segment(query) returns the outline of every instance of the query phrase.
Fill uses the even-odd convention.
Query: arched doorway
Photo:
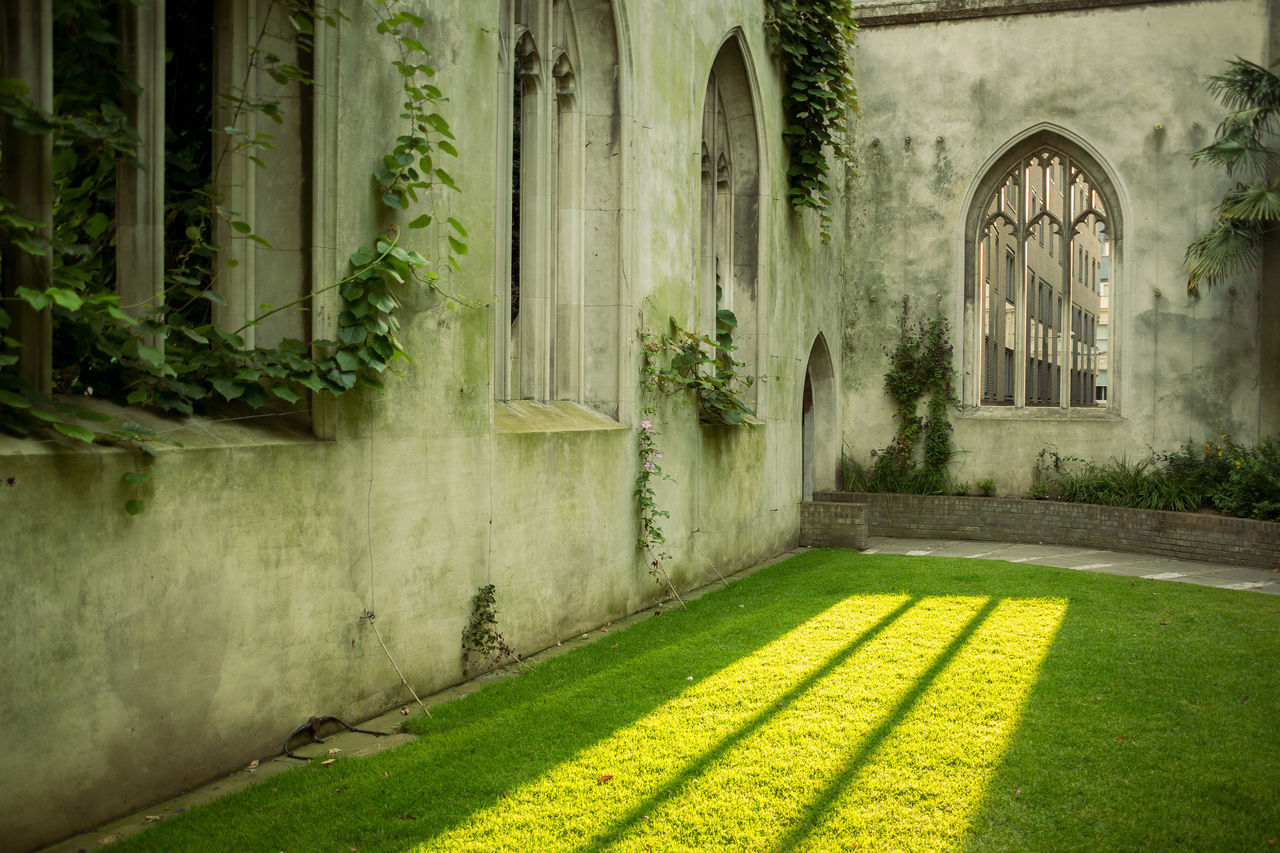
[[[839,488],[839,458],[838,423],[833,365],[824,336],[819,332],[814,341],[808,359],[802,389],[800,429],[801,459],[801,500],[811,500],[814,492]]]

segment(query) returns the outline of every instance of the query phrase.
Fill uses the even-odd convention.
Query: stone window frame
[[[261,303],[284,304],[310,291],[313,274],[337,275],[339,263],[336,246],[336,200],[321,193],[336,149],[336,116],[324,97],[311,95],[333,81],[333,64],[325,60],[334,36],[317,27],[314,48],[315,81],[282,110],[283,128],[272,124],[277,150],[256,152],[269,168],[260,171],[244,157],[227,157],[217,178],[225,195],[220,205],[252,224],[297,219],[301,224],[287,240],[271,239],[271,250],[252,241],[216,218],[213,241],[222,248],[213,263],[217,276],[216,291],[228,304],[213,306],[212,320],[227,329],[238,329],[254,318]],[[119,63],[123,73],[138,84],[141,91],[123,93],[121,106],[141,138],[137,162],[117,165],[117,291],[125,309],[164,304],[165,37],[166,0],[149,0],[137,5],[122,0],[118,6]],[[52,0],[11,0],[5,11],[3,75],[27,80],[36,105],[51,110],[54,54]],[[245,82],[259,96],[275,85],[265,74],[247,75],[249,34],[256,31],[265,7],[263,0],[217,0],[213,10],[215,94]],[[5,140],[6,151],[30,167],[7,174],[3,193],[18,203],[25,216],[45,223],[52,220],[51,140],[17,133]],[[15,308],[15,335],[23,344],[18,370],[34,388],[47,393],[51,388],[53,330],[49,309],[37,313],[12,298],[4,299]],[[282,312],[260,326],[248,326],[240,333],[247,347],[275,344],[287,335],[309,340],[336,326],[336,294],[318,295],[309,314]],[[333,438],[337,413],[331,402],[315,396],[310,409],[312,429],[318,437]],[[48,265],[31,270],[6,268],[8,281],[50,277]],[[280,216],[279,188],[294,188],[292,215]],[[230,124],[224,104],[214,103],[215,126]],[[273,47],[290,61],[290,46],[281,42]],[[255,120],[252,115],[243,118],[240,127]],[[150,340],[150,344],[163,348],[163,340]]]
[[[621,152],[626,146],[622,108],[622,24],[614,2],[583,3],[578,0],[504,0],[500,10],[497,126],[508,130],[497,135],[495,288],[499,299],[493,311],[494,401],[568,402],[591,408],[617,420],[622,414],[623,296],[623,173]],[[514,188],[518,152],[518,193]]]
[[[1004,404],[985,401],[984,348],[982,318],[981,258],[985,242],[980,231],[994,209],[993,195],[1001,192],[1010,175],[1034,150],[1052,150],[1072,167],[1072,183],[1079,181],[1078,171],[1092,179],[1091,188],[1103,201],[1099,210],[1105,210],[1113,280],[1120,280],[1124,240],[1122,200],[1114,174],[1102,157],[1079,138],[1058,126],[1041,124],[1016,138],[991,157],[972,185],[967,198],[964,224],[964,287],[962,348],[963,380],[961,403],[968,416],[1029,418],[1052,417],[1114,418],[1121,415],[1122,390],[1116,386],[1123,356],[1118,323],[1124,307],[1112,296],[1109,306],[1108,398],[1104,405],[1071,403],[1072,345],[1064,348],[1062,366],[1055,384],[1061,389],[1053,405],[1029,405],[1026,401],[1026,300],[1015,306],[1017,315],[1016,332],[1014,400]],[[1024,228],[1044,219],[1050,229],[1050,237],[1061,237],[1062,217],[1051,210],[1031,216],[1022,223]],[[1074,217],[1071,223],[1074,228],[1090,227],[1093,217]],[[1067,263],[1061,277],[1065,283],[1074,278]],[[1002,196],[996,214],[1008,220]],[[1048,170],[1050,186],[1054,183],[1052,168]],[[1059,254],[1072,246],[1062,243]],[[1097,361],[1095,357],[1093,374],[1096,380]],[[1070,303],[1055,310],[1069,310]],[[1020,276],[1025,276],[1025,261]],[[1025,249],[1017,255],[1025,258]]]
[[[744,365],[742,373],[758,376],[765,345],[764,300],[761,293],[763,158],[764,146],[759,95],[747,42],[741,31],[734,29],[721,41],[707,75],[702,104],[698,158],[699,199],[697,237],[696,327],[701,334],[715,336],[717,309],[732,309],[739,323],[732,338],[737,349],[732,356]],[[758,416],[763,416],[761,383],[755,383],[743,394]]]

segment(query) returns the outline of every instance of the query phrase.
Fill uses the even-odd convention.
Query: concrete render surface
[[[1280,561],[1270,570],[1088,548],[970,540],[892,538],[870,536],[865,554],[987,559],[1162,581],[1185,583],[1280,596]],[[87,853],[133,835],[152,825],[251,785],[257,784],[309,762],[280,755],[252,763],[238,772],[49,847],[43,853]],[[295,742],[294,753],[320,762],[336,756],[364,757],[414,741],[417,737],[399,730],[403,721],[424,712],[412,699],[406,704],[369,720],[353,723],[356,727],[386,733],[382,737],[342,730],[325,738],[324,743],[307,743],[301,735]],[[580,646],[606,639],[609,635],[662,611],[680,606],[674,598],[564,641],[527,658],[532,663],[560,656]],[[512,674],[509,670],[496,670],[423,698],[429,708],[460,699]],[[810,549],[799,547],[729,576],[733,579],[742,578]],[[682,594],[682,600],[692,601],[727,584],[728,578]]]

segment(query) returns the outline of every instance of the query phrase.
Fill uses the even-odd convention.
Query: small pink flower
[[[654,469],[654,463],[651,461],[646,461],[644,464],[645,472],[652,472]]]
[[[640,427],[647,432],[652,432],[652,425],[650,421],[646,419],[640,422]]]
[[[655,455],[656,458],[663,458],[663,452],[661,451],[656,451],[654,455]]]

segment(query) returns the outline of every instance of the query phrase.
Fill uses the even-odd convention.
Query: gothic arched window
[[[616,417],[619,395],[620,321],[619,317],[621,144],[617,83],[618,49],[610,4],[592,4],[580,29],[572,0],[511,0],[504,6],[506,93],[499,105],[510,136],[499,140],[500,174],[510,178],[498,202],[509,214],[499,220],[498,292],[503,305],[495,313],[495,383],[497,399],[565,400],[581,403]]]
[[[971,340],[976,341],[979,357],[969,373],[979,379],[966,392],[966,403],[990,406],[1079,408],[1107,406],[1108,366],[1114,355],[1106,350],[1114,297],[1093,272],[1097,259],[1113,259],[1117,245],[1115,192],[1099,165],[1077,145],[1046,131],[1009,150],[982,180],[970,216],[970,278],[966,302]]]
[[[737,37],[728,39],[718,53],[709,76],[704,103],[701,146],[701,214],[698,328],[702,334],[715,335],[717,312],[726,308],[734,313],[737,323],[734,334],[735,358],[745,364],[745,372],[753,375],[758,372],[760,327],[758,281],[759,231],[759,146],[756,113],[744,55]]]

